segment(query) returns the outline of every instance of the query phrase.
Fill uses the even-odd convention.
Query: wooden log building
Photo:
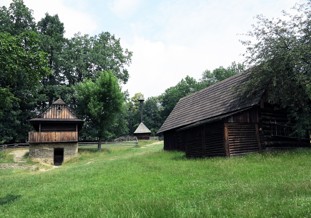
[[[78,133],[82,126],[83,121],[77,118],[69,107],[65,103],[62,99],[58,99],[44,112],[36,118],[30,120],[30,122],[34,128],[35,131],[29,132],[29,138],[28,136],[29,146],[29,154],[32,159],[43,162],[56,165],[61,165],[65,161],[77,155],[78,147]]]
[[[138,137],[137,138],[137,139],[142,140],[149,140],[151,135],[151,131],[147,128],[143,122],[142,121],[134,132],[134,136]]]
[[[175,150],[184,151],[187,157],[231,156],[260,151],[269,148],[295,146],[310,146],[310,140],[306,130],[306,138],[301,138],[292,135],[292,129],[288,124],[288,120],[287,115],[284,110],[280,110],[277,106],[268,104],[265,99],[265,93],[259,95],[251,99],[246,100],[241,98],[239,91],[239,87],[248,79],[249,73],[241,73],[183,98],[178,102],[157,133],[164,135],[164,150]]]

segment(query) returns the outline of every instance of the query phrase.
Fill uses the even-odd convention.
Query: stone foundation
[[[50,144],[30,144],[29,147],[29,157],[34,161],[42,162],[45,163],[53,165],[54,163],[54,148],[63,148],[64,150],[64,159],[63,163],[76,156],[77,156],[78,152],[78,143],[52,143]]]

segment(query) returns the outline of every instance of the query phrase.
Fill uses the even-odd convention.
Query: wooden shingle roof
[[[249,77],[250,73],[243,73],[231,77],[199,91],[180,99],[174,108],[161,127],[158,132],[159,133],[178,128],[187,126],[198,122],[215,120],[218,116],[219,117],[223,118],[231,114],[253,106],[258,104],[260,100],[261,96],[258,96],[248,100],[242,99],[240,94],[238,90],[241,86]]]
[[[40,114],[39,115],[37,118],[34,118],[30,120],[31,123],[46,122],[70,122],[83,123],[83,121],[77,118],[73,111],[71,110],[61,98],[59,98],[59,99],[53,102],[52,104],[47,110]]]

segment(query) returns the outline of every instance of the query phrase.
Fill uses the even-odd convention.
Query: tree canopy
[[[0,109],[0,143],[26,141],[27,133],[31,128],[27,120],[44,110],[57,98],[62,97],[69,106],[73,108],[77,107],[74,85],[87,79],[96,81],[102,71],[110,71],[117,79],[118,83],[126,83],[129,77],[127,66],[131,63],[132,52],[121,47],[120,39],[108,32],[103,32],[97,35],[92,36],[77,34],[73,37],[69,39],[64,36],[65,30],[64,25],[57,15],[52,15],[46,14],[37,24],[32,15],[32,10],[27,7],[22,0],[13,0],[9,7],[1,6],[0,11],[0,97],[1,102]],[[114,127],[114,132],[124,132],[128,126],[119,120],[119,126],[125,127],[120,129]],[[120,116],[126,116],[123,111]]]
[[[96,132],[96,136],[98,139],[98,150],[101,150],[101,146],[102,140],[107,138],[110,128],[116,120],[117,116],[122,110],[123,105],[125,99],[117,80],[116,76],[110,71],[104,71],[99,74],[98,78],[94,81],[87,79],[83,82],[79,83],[76,87],[77,93],[77,110],[81,116],[83,116],[88,123],[94,128],[94,132]]]
[[[254,86],[260,91],[265,90],[267,101],[273,104],[278,105],[289,112],[290,120],[295,126],[296,133],[301,133],[307,129],[311,129],[311,64],[311,42],[311,2],[309,1],[305,4],[296,6],[296,10],[294,15],[284,12],[283,18],[272,19],[268,19],[262,16],[258,16],[258,22],[249,33],[249,40],[245,40],[243,45],[247,46],[247,62],[252,72],[252,78],[245,88],[245,95],[250,96],[254,94]]]

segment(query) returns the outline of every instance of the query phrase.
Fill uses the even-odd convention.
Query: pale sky
[[[206,69],[212,70],[220,66],[228,67],[233,61],[242,62],[245,48],[239,40],[244,39],[244,34],[251,30],[251,25],[256,23],[255,16],[261,14],[269,18],[282,16],[282,10],[289,11],[297,3],[305,2],[303,0],[24,0],[25,4],[32,10],[36,21],[40,20],[47,11],[51,15],[58,14],[65,27],[65,36],[69,38],[78,33],[93,35],[107,31],[121,39],[122,47],[133,51],[132,64],[128,67],[130,76],[128,83],[123,86],[123,90],[128,90],[131,96],[139,92],[143,93],[145,98],[162,94],[166,89],[177,84],[180,80],[188,75],[198,80]],[[8,6],[11,0],[0,0],[0,6]]]

